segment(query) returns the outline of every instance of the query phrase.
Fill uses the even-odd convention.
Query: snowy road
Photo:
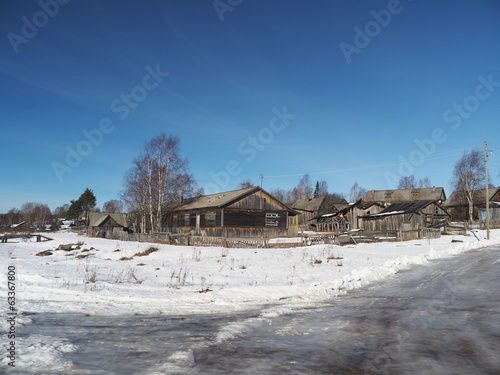
[[[24,326],[22,334],[34,337],[50,337],[60,350],[53,356],[58,365],[51,373],[58,374],[353,374],[500,374],[500,246],[486,250],[469,252],[452,258],[437,261],[402,272],[386,280],[332,299],[314,308],[294,311],[280,316],[265,313],[270,307],[229,316],[211,315],[180,317],[153,316],[111,317],[43,314],[31,316],[32,324]],[[31,369],[33,374],[47,373]]]

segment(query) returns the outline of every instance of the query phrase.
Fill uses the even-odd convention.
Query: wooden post
[[[486,196],[486,218],[487,238],[489,241],[490,237],[489,216],[489,196],[488,175],[488,165],[487,160],[488,162],[487,147],[487,143],[485,140],[485,170]]]

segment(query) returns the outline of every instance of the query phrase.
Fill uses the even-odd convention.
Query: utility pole
[[[485,178],[486,188],[485,192],[486,194],[486,218],[487,238],[489,241],[490,237],[489,216],[489,197],[488,168],[488,160],[487,147],[487,143],[486,141],[484,142],[485,148]]]

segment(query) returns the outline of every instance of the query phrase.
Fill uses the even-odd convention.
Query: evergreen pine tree
[[[318,182],[317,180],[316,185],[313,195],[314,198],[318,198],[319,196],[319,188],[320,190],[319,184],[319,180]]]

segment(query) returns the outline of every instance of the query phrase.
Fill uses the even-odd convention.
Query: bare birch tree
[[[239,189],[243,189],[253,187],[256,185],[249,179],[243,179],[238,186]]]
[[[349,198],[350,202],[356,202],[360,199],[362,199],[365,197],[367,190],[358,184],[357,180],[352,187],[349,194]]]
[[[292,200],[295,201],[299,199],[309,199],[313,197],[313,189],[311,183],[310,177],[308,173],[306,173],[301,179],[296,187],[292,190],[291,194],[292,196]]]
[[[423,179],[419,179],[417,183],[417,181],[414,175],[409,175],[411,176],[402,176],[399,181],[398,189],[404,189],[425,188],[430,188],[433,186],[432,185],[429,178],[427,176]]]
[[[194,194],[195,181],[189,173],[189,162],[180,156],[180,138],[162,133],[145,143],[143,152],[133,160],[133,166],[126,174],[124,180],[124,191],[121,196],[131,210],[137,212],[141,217],[141,232],[146,231],[146,220],[152,231],[161,231],[163,210],[165,206],[177,200],[181,196]]]
[[[113,199],[108,201],[103,204],[102,212],[111,213],[122,213],[123,211],[123,202],[119,200]]]
[[[483,187],[484,187],[485,173],[485,167],[481,152],[478,150],[472,150],[470,153],[464,152],[464,154],[457,162],[454,167],[452,181],[452,185],[455,191],[463,192],[467,200],[469,208],[469,222],[472,222],[473,218],[473,199],[475,191]]]

